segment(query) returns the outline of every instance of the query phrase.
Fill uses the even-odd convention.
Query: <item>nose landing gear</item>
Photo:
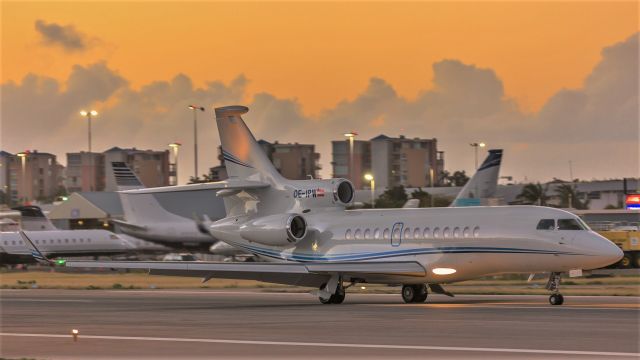
[[[557,272],[552,272],[547,283],[546,288],[554,293],[548,298],[551,305],[562,305],[564,301],[563,295],[559,293],[559,289],[561,278],[561,273]]]

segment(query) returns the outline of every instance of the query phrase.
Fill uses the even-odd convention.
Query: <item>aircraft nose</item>
[[[607,262],[607,265],[613,264],[621,260],[624,254],[622,250],[614,243],[606,238],[602,237],[600,243],[601,245],[598,252],[600,257],[603,262]]]

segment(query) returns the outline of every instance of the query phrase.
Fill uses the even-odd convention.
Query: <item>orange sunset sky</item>
[[[65,106],[94,106],[104,114],[103,122],[125,113],[144,127],[154,122],[153,110],[166,117],[157,131],[151,126],[146,133],[122,140],[116,128],[104,128],[103,135],[96,135],[96,148],[101,150],[112,145],[160,148],[176,135],[188,146],[190,129],[173,128],[168,124],[174,104],[159,102],[145,111],[125,112],[128,94],[146,95],[150,83],[171,83],[180,73],[190,80],[194,90],[205,89],[212,81],[229,88],[242,75],[246,82],[237,93],[224,97],[250,105],[259,93],[292,103],[298,117],[317,126],[317,132],[327,131],[326,136],[284,134],[281,141],[317,142],[322,155],[323,176],[330,176],[330,148],[327,140],[339,137],[343,128],[360,127],[364,139],[384,131],[396,136],[404,131],[423,137],[438,137],[447,155],[447,169],[473,171],[467,143],[480,135],[507,151],[504,171],[520,180],[564,177],[568,159],[576,161],[578,177],[595,177],[638,176],[637,138],[602,140],[601,148],[622,146],[626,157],[613,167],[601,168],[593,164],[594,153],[583,153],[585,143],[578,141],[557,164],[542,164],[537,172],[520,162],[541,160],[527,155],[539,138],[509,140],[509,131],[523,133],[515,127],[492,139],[490,133],[474,133],[472,125],[466,133],[454,136],[448,129],[431,125],[436,115],[426,115],[424,128],[397,120],[397,131],[393,133],[394,114],[405,114],[388,109],[362,113],[363,120],[352,124],[328,120],[325,127],[321,122],[373,90],[371,78],[382,79],[395,93],[396,101],[419,102],[422,95],[445,87],[434,80],[434,65],[445,60],[455,60],[472,70],[485,69],[493,74],[504,90],[498,92],[501,110],[483,112],[481,116],[463,115],[475,124],[484,120],[497,127],[508,110],[524,122],[547,114],[544,106],[563,89],[584,89],[584,93],[592,97],[587,79],[603,60],[603,50],[632,39],[639,29],[638,2],[552,2],[548,1],[442,2],[247,2],[48,2],[2,1],[2,74],[3,94],[17,97],[29,95],[24,80],[28,73],[38,77],[40,84],[47,78],[57,85],[56,94],[64,94],[74,84],[74,65],[87,69],[98,64],[117,80],[111,89],[77,104],[70,100]],[[40,119],[76,130],[77,144],[62,135],[59,142],[40,139],[18,141],[9,124],[24,121],[20,111],[7,109],[20,100],[3,103],[1,147],[12,153],[29,147],[56,153],[63,163],[65,151],[84,150],[84,124],[75,117],[76,109],[60,112],[60,119],[47,119],[58,111],[43,108]],[[46,38],[36,25],[38,21],[72,27],[82,41],[82,48],[71,49]],[[218,140],[213,129],[211,146],[205,148],[201,167],[216,165],[215,150]],[[269,120],[251,111],[247,116],[248,125]],[[637,77],[637,68],[611,67]],[[618,131],[624,131],[624,121],[639,121],[625,115]],[[563,149],[559,139],[547,149]],[[378,130],[370,129],[385,120],[387,125]],[[462,121],[459,116],[442,116],[451,121]],[[185,145],[185,165],[192,155]],[[193,101],[209,101],[206,93]],[[447,72],[443,82],[457,77]],[[346,113],[355,118],[359,113],[354,110]]]

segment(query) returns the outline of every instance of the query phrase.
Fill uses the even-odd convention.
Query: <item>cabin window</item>
[[[445,227],[443,231],[443,237],[445,238],[449,238],[450,236],[450,231],[449,227]]]
[[[50,239],[50,244],[53,244],[54,243],[54,239]]]
[[[87,242],[89,242],[90,244],[91,240],[90,237],[89,239],[88,237]]]
[[[574,219],[558,219],[558,230],[586,230],[579,222]]]
[[[364,238],[366,239],[370,239],[371,237],[371,232],[369,228],[367,228],[366,230],[365,228],[364,234]]]
[[[350,240],[352,236],[351,229],[347,229],[345,234],[345,238],[348,240]]]
[[[390,232],[389,228],[385,228],[383,234],[383,239],[390,239]]]
[[[470,235],[470,231],[469,227],[465,227],[463,231],[463,236],[464,238],[468,238]]]
[[[426,240],[427,239],[431,237],[430,229],[429,227],[425,227],[423,232],[423,236]]]
[[[433,234],[433,238],[439,238],[440,236],[440,230],[437,226],[435,229],[434,227]]]
[[[411,230],[408,226],[404,231],[404,235],[403,235],[405,239],[410,239],[411,237]]]
[[[35,240],[35,243],[38,244],[39,244],[39,240]]]
[[[72,240],[73,243],[76,243],[76,239],[74,237]]]
[[[395,229],[393,231],[393,238],[396,239],[400,239],[401,235],[401,232],[400,227],[395,227]]]
[[[7,241],[4,241],[4,245],[8,245]]]
[[[455,227],[453,231],[453,237],[455,238],[459,238],[460,236],[460,229],[459,227]]]
[[[415,239],[419,239],[421,234],[421,232],[420,228],[416,228],[415,227],[413,236]]]
[[[380,239],[380,229],[378,228],[377,227],[374,231],[374,238],[376,239]]]
[[[354,234],[354,238],[357,240],[361,239],[361,231],[358,227],[358,229],[356,229]]]
[[[69,243],[69,239],[64,239],[65,244],[66,243]]]
[[[16,245],[16,242],[14,241],[12,241],[12,245]]]
[[[83,243],[85,241],[83,240],[85,239],[81,238],[79,239],[80,243]]]
[[[555,228],[555,220],[553,219],[543,219],[539,221],[536,229],[541,230],[554,230]]]
[[[480,228],[477,226],[476,226],[473,231],[473,236],[477,238],[478,237],[480,236],[480,232],[479,234]]]

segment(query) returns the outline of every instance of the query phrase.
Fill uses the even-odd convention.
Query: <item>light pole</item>
[[[95,110],[85,111],[87,110],[81,110],[80,112],[81,116],[86,117],[88,121],[88,151],[90,154],[92,150],[91,137],[91,121],[92,117],[98,116],[98,112]]]
[[[434,188],[434,169],[430,167],[429,171],[430,177],[430,184],[432,193],[430,195],[430,206],[433,207],[434,207],[434,196],[433,192]]]
[[[26,200],[26,187],[27,181],[25,177],[26,177],[26,158],[28,154],[28,150],[24,152],[18,153],[17,155],[21,160],[21,166],[22,180],[20,183],[20,187],[22,187],[22,192],[23,197],[22,198]]]
[[[364,176],[365,179],[370,182],[371,194],[371,204],[372,208],[375,208],[375,200],[374,202],[375,194],[375,180],[372,174],[367,173]]]
[[[179,148],[181,145],[181,143],[175,142],[167,145],[172,149],[172,150],[174,157],[173,170],[175,178],[175,184],[173,185],[178,185],[178,154]]]
[[[475,166],[476,172],[478,169],[478,147],[483,148],[487,145],[483,142],[478,142],[480,143],[474,142],[476,143],[471,143],[470,146],[474,147],[475,157]],[[480,198],[479,194],[478,193],[478,185],[476,181],[476,183],[474,197],[476,198]]]
[[[190,105],[187,107],[193,111],[194,134],[194,180],[197,179],[198,175],[198,155],[197,134],[197,111],[199,110],[203,112],[205,111],[205,108],[194,105]]]
[[[356,132],[353,131],[346,133],[343,135],[349,139],[349,153],[350,157],[349,164],[349,174],[350,180],[354,180],[355,179],[354,164],[354,137],[358,135]]]
[[[487,145],[486,144],[482,142],[478,143],[477,142],[475,143],[471,143],[470,146],[474,147],[475,155],[475,168],[477,171],[478,167],[478,147],[483,148]]]

